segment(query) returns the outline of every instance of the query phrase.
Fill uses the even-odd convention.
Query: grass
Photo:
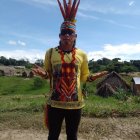
[[[36,81],[36,78],[29,79],[25,79],[20,77],[0,77],[0,126],[0,130],[7,129],[26,129],[30,128],[37,129],[43,129],[45,128],[43,124],[43,105],[45,104],[46,100],[45,96],[43,95],[46,94],[49,90],[49,82],[45,80],[43,80],[43,85],[38,87],[37,85],[34,85],[34,81]],[[138,97],[129,96],[128,100],[122,101],[117,99],[113,97],[105,98],[100,97],[95,95],[97,81],[87,84],[87,88],[89,93],[88,98],[85,99],[85,106],[83,109],[83,116],[91,117],[95,117],[102,118],[102,117],[109,118],[113,116],[114,117],[119,117],[138,116],[140,112],[140,98]]]
[[[49,91],[49,85],[47,81],[45,80],[43,81],[46,81],[46,86],[45,86],[41,88],[37,88],[35,89],[33,85],[34,81],[34,78],[32,79],[17,77],[9,77],[3,76],[5,77],[0,77],[0,95],[12,95],[10,96],[15,95],[37,95],[45,93]]]
[[[34,84],[35,78],[31,79],[26,79],[19,77],[0,77],[0,117],[2,113],[6,113],[10,112],[12,113],[17,112],[24,113],[42,113],[43,111],[43,106],[45,103],[45,99],[46,101],[44,94],[48,92],[49,90],[49,82],[45,80],[44,79],[45,85],[41,86],[43,87],[34,88]],[[119,117],[136,116],[139,114],[140,110],[140,101],[139,97],[137,97],[129,96],[127,100],[123,101],[124,100],[119,100],[113,97],[105,98],[100,97],[95,95],[97,81],[88,84],[87,86],[89,94],[87,99],[85,99],[85,103],[86,105],[83,110],[83,116],[106,117],[112,116]]]
[[[98,117],[121,117],[134,116],[138,116],[140,112],[140,104],[135,102],[135,98],[131,96],[130,95],[129,100],[125,101],[120,101],[114,98],[115,97],[104,98],[94,95],[90,96],[86,101],[86,105],[83,111],[83,113],[85,116]]]

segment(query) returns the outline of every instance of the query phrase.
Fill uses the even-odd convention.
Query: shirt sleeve
[[[45,55],[44,66],[45,71],[49,72],[50,71],[51,57],[51,53],[50,55],[51,49],[49,49],[46,53]]]
[[[83,54],[83,61],[81,65],[81,77],[80,75],[81,82],[86,82],[87,80],[88,75],[89,77],[89,73],[88,62],[87,55],[85,54]]]

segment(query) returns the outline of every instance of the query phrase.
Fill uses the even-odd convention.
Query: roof
[[[124,86],[125,84],[127,88],[130,89],[130,85],[117,73],[114,71],[113,70],[110,74],[106,75],[104,79],[97,84],[97,88],[101,87],[102,84],[106,83],[106,80],[115,76],[116,77],[123,83],[124,83]]]
[[[135,84],[140,84],[140,77],[133,77],[133,82],[134,80]]]
[[[111,86],[110,84],[106,83],[100,87],[97,91],[96,94],[101,96],[106,97],[113,95],[115,92],[115,91]]]

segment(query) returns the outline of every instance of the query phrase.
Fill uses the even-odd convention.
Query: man
[[[58,46],[47,51],[45,57],[44,65],[45,71],[39,67],[37,66],[35,67],[37,68],[32,70],[43,77],[51,78],[50,79],[50,84],[51,90],[47,104],[48,104],[47,112],[49,131],[48,140],[58,140],[60,133],[63,120],[65,119],[66,127],[67,140],[77,140],[77,132],[81,117],[81,110],[84,106],[84,102],[83,95],[81,89],[81,82],[92,81],[99,77],[107,73],[105,72],[99,73],[93,76],[94,75],[89,75],[88,62],[86,54],[81,50],[75,47],[77,35],[76,32],[75,18],[78,7],[80,0],[76,1],[77,0],[74,0],[73,5],[71,0],[69,0],[68,5],[65,0],[64,1],[64,9],[62,6],[59,0],[57,0],[64,18],[64,21],[61,26],[60,31],[59,37],[60,39],[59,46]]]

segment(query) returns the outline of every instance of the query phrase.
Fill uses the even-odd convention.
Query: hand
[[[108,74],[110,72],[106,71],[102,71],[101,73],[100,71],[100,76],[103,76]]]
[[[34,67],[32,69],[33,73],[40,76],[44,78],[48,77],[47,74],[43,68],[35,64],[34,63]]]

